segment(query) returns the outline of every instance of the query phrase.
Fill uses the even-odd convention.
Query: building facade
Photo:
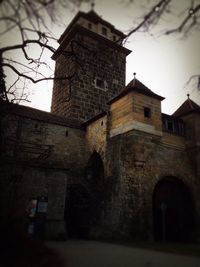
[[[67,76],[66,80],[54,80],[51,113],[13,104],[2,104],[1,133],[1,178],[2,184],[6,189],[9,180],[10,189],[2,193],[2,202],[6,200],[11,191],[21,196],[18,206],[21,218],[26,216],[26,207],[31,199],[47,198],[45,214],[45,235],[52,238],[64,238],[68,237],[79,238],[142,240],[175,241],[200,241],[200,197],[200,107],[189,98],[181,105],[173,115],[169,115],[161,113],[161,103],[164,98],[156,94],[135,78],[125,87],[125,67],[126,57],[131,51],[122,46],[123,40],[126,36],[100,17],[93,10],[87,13],[79,12],[59,40],[59,47],[53,56],[56,62],[55,74],[57,78]]]

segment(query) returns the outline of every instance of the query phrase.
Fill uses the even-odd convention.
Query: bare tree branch
[[[24,74],[19,71],[13,66],[7,63],[3,63],[2,65],[3,67],[7,67],[14,71],[18,76],[23,77],[29,80],[34,83],[38,83],[42,81],[51,80],[68,80],[72,79],[75,75],[75,73],[72,74],[72,75],[64,77],[48,77],[35,80],[31,77]]]
[[[134,33],[138,31],[143,28],[145,28],[145,30],[148,30],[149,27],[156,22],[158,22],[159,19],[163,13],[166,9],[169,4],[170,4],[171,0],[160,0],[162,1],[158,1],[150,10],[143,18],[142,21],[127,34],[126,39],[132,35]]]
[[[3,68],[9,68],[20,77],[36,83],[44,80],[67,79],[71,79],[72,76],[78,73],[77,69],[72,75],[66,75],[66,77],[53,77],[55,76],[46,77],[41,72],[40,66],[47,65],[44,59],[45,52],[50,51],[51,53],[55,53],[56,49],[49,43],[50,39],[55,40],[55,37],[51,35],[46,23],[46,18],[50,18],[51,22],[56,20],[56,15],[55,11],[58,6],[64,6],[68,8],[72,5],[73,6],[79,7],[82,2],[89,2],[92,0],[6,0],[0,0],[0,23],[4,25],[0,31],[1,36],[16,27],[18,35],[21,39],[21,43],[16,43],[2,47],[0,47],[0,85],[4,87],[1,88],[0,97],[8,99],[6,95],[5,81],[5,76]],[[134,26],[128,33],[125,41],[133,34],[139,31],[149,32],[150,33],[154,26],[158,25],[163,17],[170,12],[172,15],[171,5],[176,0],[156,0],[152,1],[148,1],[149,5],[148,11],[140,19],[139,23]],[[195,27],[199,25],[199,15],[200,5],[199,1],[191,1],[187,9],[187,13],[179,25],[173,29],[165,30],[164,34],[181,33],[179,32],[188,33]],[[57,50],[58,54],[70,59],[75,63],[75,67],[84,71],[84,61],[79,54],[77,50],[86,49],[91,53],[98,55],[102,51],[93,51],[80,41],[75,40],[71,42],[70,51],[65,51]],[[9,59],[7,54],[12,51],[21,51],[23,54],[23,63],[13,58]],[[36,56],[28,50],[37,45],[40,49]],[[122,40],[116,40],[116,43],[122,43]],[[130,5],[133,1],[123,0],[129,2]],[[15,85],[19,82],[21,83],[21,78]],[[9,88],[7,92],[11,92]]]
[[[200,4],[199,4],[194,8],[189,8],[188,13],[188,14],[183,20],[179,26],[173,29],[166,31],[165,35],[166,34],[170,34],[178,32],[182,32],[186,26],[187,26],[189,22],[191,22],[189,26],[188,25],[188,30],[189,30],[197,24],[197,20],[196,15],[199,11],[200,9]]]
[[[29,44],[36,44],[40,46],[40,47],[44,47],[51,51],[53,53],[57,50],[54,48],[53,47],[41,42],[42,41],[36,40],[27,40],[25,41],[21,44],[10,46],[5,47],[1,48],[0,49],[0,53],[2,54],[7,51],[12,50],[22,49],[26,47]]]

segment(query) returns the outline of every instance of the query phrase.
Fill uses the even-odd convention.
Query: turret
[[[174,112],[173,116],[179,118],[180,118],[184,121],[185,125],[186,142],[188,153],[196,171],[198,177],[200,177],[200,106],[192,100],[190,98],[188,94],[188,99]]]

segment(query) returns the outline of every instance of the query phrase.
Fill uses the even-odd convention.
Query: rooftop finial
[[[133,75],[134,75],[134,79],[136,79],[136,72],[134,72]]]
[[[91,10],[93,11],[95,6],[95,2],[93,0],[91,3]]]
[[[187,96],[189,100],[190,97],[190,94],[188,92]]]

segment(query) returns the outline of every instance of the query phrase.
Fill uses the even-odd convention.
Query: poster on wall
[[[34,218],[36,214],[37,206],[37,199],[32,199],[30,202],[28,209],[28,213],[30,218]]]
[[[38,201],[37,210],[38,213],[47,213],[47,206],[48,202],[47,197],[38,197]]]

